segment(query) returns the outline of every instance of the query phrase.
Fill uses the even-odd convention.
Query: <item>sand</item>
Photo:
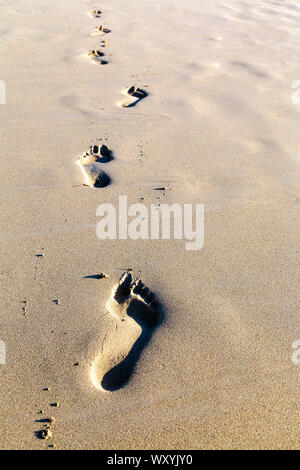
[[[57,449],[292,449],[299,448],[299,366],[292,361],[292,343],[300,338],[299,303],[299,127],[300,105],[292,101],[293,83],[300,78],[298,58],[300,7],[296,0],[281,2],[262,0],[154,0],[103,0],[100,4],[78,0],[20,0],[16,2],[0,1],[1,77],[6,86],[6,105],[0,104],[1,134],[1,289],[0,340],[6,343],[6,364],[0,365],[1,397],[0,447],[4,449],[46,449],[54,443]],[[125,356],[135,333],[116,335],[116,319],[107,312],[107,303],[120,276],[129,269],[156,294],[165,316],[142,352],[129,382],[118,390],[104,391],[94,386],[91,372],[105,342],[111,355],[119,346]],[[130,204],[143,200],[146,205],[158,203],[205,204],[205,243],[200,251],[185,251],[183,240],[99,240],[96,235],[96,209],[100,203],[117,204],[119,195],[127,195]],[[102,165],[110,184],[96,188],[76,164],[92,145],[107,145],[115,157]],[[43,425],[36,420],[55,418],[47,440],[38,438]],[[134,85],[147,93],[139,98],[125,91]],[[90,57],[87,53],[101,49],[105,56]],[[90,10],[102,9],[100,18],[91,17]],[[158,187],[171,188],[164,191],[153,191]]]

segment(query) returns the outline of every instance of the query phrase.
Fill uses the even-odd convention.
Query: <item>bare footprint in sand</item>
[[[110,182],[110,178],[102,169],[101,164],[106,163],[113,159],[113,155],[111,150],[105,145],[100,146],[95,145],[90,147],[88,152],[82,156],[77,160],[77,163],[80,167],[85,177],[87,185],[94,187],[103,187],[107,186]]]
[[[106,305],[108,313],[115,319],[116,325],[114,333],[103,340],[101,351],[94,361],[91,368],[91,379],[93,384],[97,389],[107,391],[114,391],[123,387],[129,380],[134,370],[136,364],[142,352],[148,343],[155,329],[162,320],[162,309],[154,294],[145,286],[140,279],[133,281],[131,273],[125,272],[119,282],[113,289],[111,296]]]
[[[96,26],[92,34],[92,36],[99,36],[110,33],[111,31],[111,30],[107,28],[102,25],[98,26]]]
[[[129,87],[125,90],[121,92],[126,96],[131,98],[130,99],[124,100],[118,103],[118,106],[127,108],[129,107],[133,107],[140,101],[147,96],[148,96],[148,94],[145,90],[141,89],[134,85]]]
[[[109,64],[107,63],[109,62],[101,58],[105,55],[102,51],[98,50],[90,50],[88,54],[91,60],[92,59],[94,63],[101,65]]]
[[[102,12],[100,9],[96,9],[89,12],[90,16],[97,18],[99,18],[101,16]]]

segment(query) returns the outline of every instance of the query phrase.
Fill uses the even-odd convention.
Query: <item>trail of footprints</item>
[[[122,276],[119,282],[114,286],[111,296],[106,305],[107,313],[115,323],[115,328],[113,334],[105,334],[100,351],[91,365],[90,376],[92,383],[98,390],[107,391],[114,391],[119,389],[127,383],[131,376],[142,352],[162,318],[162,309],[154,294],[144,285],[140,279],[133,280],[131,272],[127,271]],[[109,185],[111,180],[105,169],[114,156],[112,151],[107,145],[91,145],[86,153],[76,160],[83,173],[86,185],[96,188],[103,188]],[[149,95],[146,91],[133,84],[121,92],[126,97],[116,104],[122,108],[132,108]],[[107,64],[103,50],[107,45],[106,39],[102,39],[100,43],[96,48],[89,51],[88,56],[94,63],[101,65]],[[92,36],[103,36],[111,31],[107,28],[101,25],[95,27]],[[94,18],[100,18],[102,14],[101,10],[97,9],[90,12],[90,16]]]
[[[79,158],[77,162],[83,173],[85,180],[85,184],[84,185],[96,188],[102,188],[107,186],[111,183],[111,179],[104,169],[102,164],[108,162],[113,158],[112,151],[105,146],[92,145],[86,153]],[[117,103],[117,106],[124,108],[130,108],[136,106],[138,102],[148,96],[149,93],[133,84],[121,92],[127,98]],[[107,43],[105,39],[102,39],[99,45],[95,49],[91,49],[88,53],[88,57],[97,65],[103,65],[108,64],[103,49],[107,47]],[[102,25],[98,26],[95,26],[92,36],[102,36],[111,32],[111,30]],[[92,18],[100,18],[103,12],[99,9],[94,9],[89,13]]]
[[[105,56],[104,52],[98,49],[93,49],[88,52],[88,57],[95,63],[99,65],[103,65],[108,64],[107,60],[102,58]],[[111,32],[109,29],[102,25],[99,25],[95,26],[94,31],[90,34],[93,36],[102,36]],[[101,10],[96,9],[90,12],[90,16],[94,18],[100,18],[102,14]],[[107,46],[107,42],[104,40],[102,40],[99,46],[103,48]]]

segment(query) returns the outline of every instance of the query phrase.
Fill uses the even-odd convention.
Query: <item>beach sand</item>
[[[44,0],[0,1],[1,79],[6,85],[6,105],[0,105],[1,135],[1,291],[0,338],[6,346],[6,363],[0,366],[1,396],[0,447],[4,449],[45,449],[54,444],[57,449],[299,449],[299,366],[292,361],[292,343],[300,338],[299,299],[299,130],[300,104],[293,103],[293,82],[300,80],[299,51],[300,6],[296,0],[281,2],[262,0],[141,0],[105,0],[101,2]],[[129,205],[141,201],[146,205],[164,203],[205,204],[205,240],[202,250],[186,251],[184,240],[99,240],[96,235],[96,208],[103,203],[118,204],[119,195],[127,195]],[[101,390],[101,377],[118,358],[124,357],[140,333],[133,320],[121,331],[118,318],[107,311],[107,304],[122,273],[128,270],[156,294],[163,317],[142,352],[129,382],[116,391]],[[111,183],[95,189],[76,163],[91,145],[108,145],[114,157],[101,166]],[[55,417],[49,440],[38,439],[43,423],[37,420]],[[121,92],[134,85],[148,93],[132,107],[133,96]],[[103,11],[99,19],[88,14],[99,7]],[[105,55],[87,54],[101,49]],[[111,32],[94,30],[101,25]],[[167,191],[154,191],[159,187],[169,187]]]

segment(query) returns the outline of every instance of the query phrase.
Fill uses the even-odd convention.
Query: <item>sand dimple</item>
[[[113,159],[113,155],[111,150],[105,145],[100,146],[94,145],[89,147],[89,151],[82,156],[77,160],[77,163],[80,167],[85,177],[86,182],[89,186],[98,187],[105,187],[110,183],[110,179],[108,175],[102,170],[102,164],[108,162]]]
[[[118,106],[124,108],[133,107],[140,101],[144,98],[148,96],[148,93],[144,90],[134,85],[133,86],[129,86],[127,89],[122,92],[127,98],[127,99],[122,101],[118,103]]]
[[[129,380],[136,364],[142,352],[149,341],[153,332],[161,320],[162,316],[162,312],[161,307],[154,294],[144,285],[140,279],[133,281],[132,276],[130,272],[126,272],[114,288],[106,306],[108,312],[116,321],[115,332],[109,337],[105,336],[102,344],[101,351],[92,364],[91,373],[91,379],[94,386],[99,390],[114,391],[123,387]]]

